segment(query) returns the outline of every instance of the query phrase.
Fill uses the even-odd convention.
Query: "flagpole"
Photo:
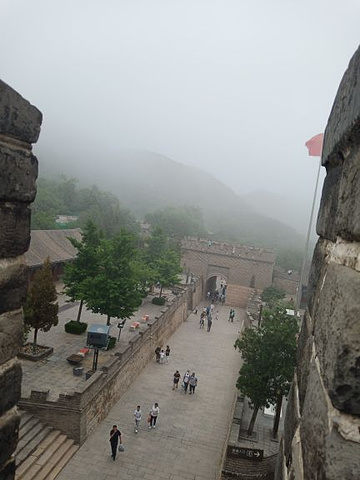
[[[304,280],[308,253],[309,243],[312,227],[314,212],[317,194],[319,179],[320,175],[320,171],[322,164],[321,160],[321,156],[320,156],[317,174],[314,192],[309,222],[306,240],[303,259],[301,270],[298,290],[297,295],[296,308],[298,312],[300,310],[300,306],[302,294],[302,288]]]

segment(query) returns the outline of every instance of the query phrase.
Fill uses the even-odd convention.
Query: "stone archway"
[[[217,273],[213,272],[213,273],[208,274],[207,279],[205,284],[204,295],[206,299],[209,291],[211,295],[212,293],[217,292],[222,295],[222,289],[227,286],[227,277],[218,271]]]

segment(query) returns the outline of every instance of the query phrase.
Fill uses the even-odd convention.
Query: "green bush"
[[[164,297],[154,297],[152,301],[153,304],[157,305],[161,305],[161,306],[165,304],[166,300],[166,298]]]
[[[70,321],[65,324],[65,331],[68,333],[76,334],[79,335],[85,332],[87,328],[88,324],[83,322],[71,321]]]
[[[109,350],[115,347],[116,341],[116,337],[110,336],[109,337],[109,341],[108,345],[107,350]]]

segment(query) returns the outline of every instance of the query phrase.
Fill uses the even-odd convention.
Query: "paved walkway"
[[[152,362],[143,370],[117,404],[113,407],[108,416],[92,433],[60,475],[57,480],[162,480],[214,480],[219,469],[230,423],[235,390],[234,388],[240,364],[240,355],[233,346],[239,330],[242,325],[244,312],[238,309],[235,323],[228,323],[229,306],[218,307],[219,319],[213,321],[213,327],[210,333],[199,329],[199,315],[191,314],[187,321],[178,329],[169,341],[171,352],[169,364],[161,365]],[[178,391],[172,391],[172,376],[177,368],[183,376],[186,370],[195,371],[198,378],[198,385],[195,395],[186,395]],[[123,434],[123,440],[126,449],[124,453],[119,453],[114,463],[110,456],[109,432],[113,424],[117,424]],[[157,428],[149,431],[146,421],[147,414],[154,401],[159,403],[160,412]],[[137,404],[141,405],[143,417],[139,433],[134,433],[133,413]]]

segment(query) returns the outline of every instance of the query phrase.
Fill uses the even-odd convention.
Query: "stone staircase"
[[[16,473],[15,480],[52,480],[56,478],[67,463],[79,448],[74,442],[65,435],[51,427],[43,425],[38,419],[24,412],[20,422],[19,439],[17,449],[15,453],[16,461]]]

